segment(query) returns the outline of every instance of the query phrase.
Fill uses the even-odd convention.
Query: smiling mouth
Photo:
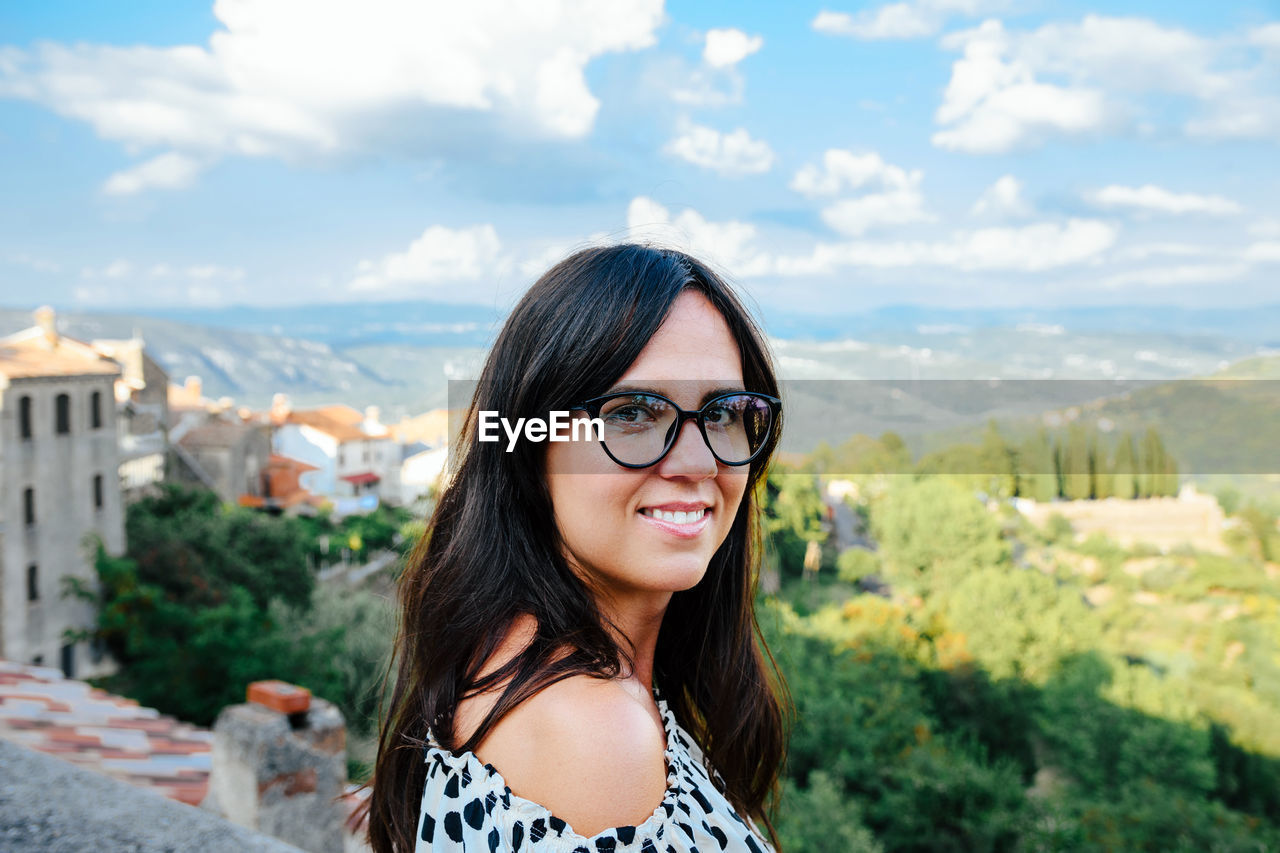
[[[700,522],[708,512],[707,508],[691,511],[671,511],[649,508],[640,509],[641,514],[660,521],[680,525],[691,525]]]

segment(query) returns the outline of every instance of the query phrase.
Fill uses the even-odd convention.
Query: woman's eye
[[[607,413],[606,417],[612,422],[630,424],[635,424],[653,420],[653,413],[644,407],[636,405],[627,405],[615,409]]]
[[[733,424],[737,419],[737,412],[733,409],[727,406],[715,406],[708,410],[705,417],[706,423],[718,426],[727,426]]]

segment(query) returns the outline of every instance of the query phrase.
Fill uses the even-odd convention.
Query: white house
[[[317,469],[303,474],[299,484],[313,493],[331,499],[341,515],[342,509],[351,505],[352,511],[368,509],[382,499],[398,504],[400,496],[401,447],[379,420],[377,407],[371,407],[363,414],[351,407],[339,405],[307,410],[292,410],[279,395],[271,408],[271,418],[274,428],[272,445],[274,453],[307,463]],[[364,499],[352,503],[351,499]]]

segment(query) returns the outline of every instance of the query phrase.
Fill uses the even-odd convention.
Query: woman
[[[370,801],[370,840],[375,850],[685,851],[769,849],[757,822],[777,841],[765,809],[776,788],[786,738],[778,692],[785,689],[760,638],[752,607],[759,545],[754,490],[777,443],[780,426],[777,384],[761,333],[724,281],[695,259],[671,250],[627,245],[581,251],[549,270],[515,307],[490,352],[459,438],[461,452],[402,582],[396,683],[381,736]],[[553,410],[595,420],[597,431],[569,442],[479,441],[479,412],[547,420]]]

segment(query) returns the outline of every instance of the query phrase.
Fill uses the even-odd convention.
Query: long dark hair
[[[400,624],[396,642],[396,683],[381,728],[369,807],[369,840],[378,853],[412,850],[424,781],[423,748],[428,727],[439,742],[459,752],[474,750],[503,715],[548,685],[575,674],[616,678],[629,654],[615,640],[593,594],[565,561],[544,473],[545,447],[522,441],[509,453],[503,443],[476,442],[477,411],[500,411],[506,418],[536,417],[604,392],[631,366],[685,288],[700,291],[723,316],[739,348],[745,388],[777,396],[777,382],[762,333],[727,284],[708,267],[683,253],[636,244],[582,250],[548,270],[530,289],[509,316],[489,354],[457,440],[458,452],[427,528],[400,581]],[[762,822],[777,845],[770,815],[785,750],[784,683],[761,637],[753,606],[760,550],[756,488],[778,441],[775,429],[767,449],[749,465],[748,485],[729,533],[698,584],[671,596],[655,651],[654,680],[680,724],[694,737],[723,782],[725,795],[737,810]],[[454,742],[454,714],[461,699],[511,679],[486,717],[464,743]],[[536,636],[524,651],[482,679],[478,675],[520,613],[536,616]]]

